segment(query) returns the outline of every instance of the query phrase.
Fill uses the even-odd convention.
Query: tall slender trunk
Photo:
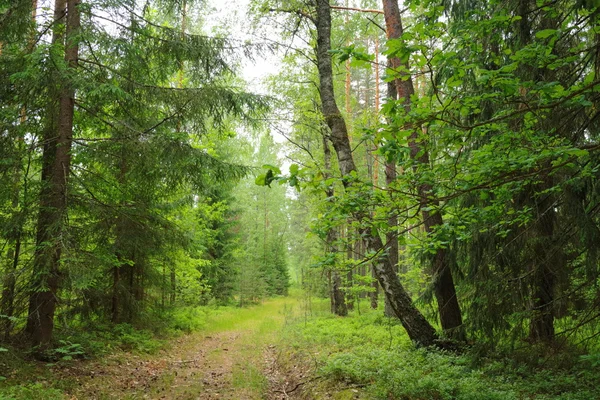
[[[439,313],[441,325],[446,335],[457,340],[465,340],[465,335],[461,311],[458,301],[450,265],[450,256],[447,249],[441,248],[436,250],[432,264],[433,285]],[[424,227],[427,234],[433,234],[436,228],[443,225],[442,215],[439,211],[429,212],[431,208],[435,209],[439,207],[439,202],[430,198],[433,187],[427,183],[420,183],[417,189],[420,200]],[[392,67],[401,75],[395,81],[398,99],[403,99],[404,108],[407,114],[411,109],[411,97],[414,93],[413,81],[409,71],[409,62],[402,62],[397,58],[391,58]],[[397,0],[382,0],[388,39],[401,39],[403,32],[402,23]],[[411,158],[415,163],[415,171],[419,166],[425,168],[429,167],[429,154],[423,142],[419,126],[414,126],[408,140]]]
[[[21,252],[21,240],[24,214],[23,210],[18,210],[18,219],[14,234],[13,242],[7,253],[8,266],[4,274],[1,303],[1,311],[3,315],[3,324],[4,340],[8,341],[10,337],[13,327],[12,317],[14,316],[14,307],[17,271]],[[20,191],[18,187],[14,193],[13,206],[15,210],[19,207],[19,195]],[[20,174],[16,173],[15,176],[20,182]],[[19,164],[19,171],[21,167]]]
[[[336,103],[333,86],[333,74],[330,50],[331,32],[331,12],[329,0],[317,0],[317,45],[316,49],[318,70],[320,81],[320,95],[323,114],[331,132],[330,138],[336,151],[339,167],[344,179],[344,184],[347,189],[354,184],[349,178],[353,172],[357,171],[352,154],[345,122]],[[385,251],[384,245],[378,233],[370,228],[363,228],[360,232],[365,240],[367,249],[378,255],[374,257],[373,264],[377,278],[394,311],[400,319],[403,326],[412,340],[422,345],[432,345],[436,338],[435,330],[413,304],[412,300],[401,285],[390,261]],[[363,213],[353,216],[360,221],[368,220],[368,215]]]
[[[15,158],[12,193],[12,208],[16,216],[9,241],[9,248],[7,252],[7,267],[4,273],[4,278],[2,284],[2,296],[0,309],[0,313],[5,316],[2,329],[4,333],[4,340],[8,341],[13,328],[13,324],[11,319],[14,315],[14,303],[15,299],[17,271],[20,260],[23,228],[24,228],[26,211],[25,207],[27,203],[27,178],[31,164],[31,157],[28,157],[27,169],[23,172],[23,163],[22,156],[25,152],[24,147],[24,133],[22,130],[17,134],[15,151],[17,155]],[[37,33],[36,29],[37,5],[37,0],[31,1],[31,22],[32,26],[28,41],[27,52],[30,53],[34,50]],[[27,107],[25,103],[21,108],[20,117],[20,125],[23,126],[27,120]],[[0,54],[1,52],[1,42],[0,44]]]
[[[331,288],[332,294],[331,296],[333,301],[332,308],[333,312],[339,316],[346,316],[348,313],[348,309],[346,304],[344,291],[342,289],[342,280],[339,272],[334,266],[331,271]],[[337,234],[334,228],[329,231],[327,236],[328,248],[329,252],[337,252],[337,250],[333,244],[337,239]]]
[[[342,289],[342,280],[339,272],[335,267],[331,269],[330,278],[331,286],[330,284],[331,294],[332,312],[337,315],[342,316],[346,316],[348,313],[348,309],[346,303],[345,295]],[[331,163],[331,151],[327,142],[326,136],[324,133],[323,138],[324,164],[324,170],[325,180],[330,179]],[[336,242],[338,238],[336,228],[330,228],[327,233],[326,244],[326,251],[337,254]],[[326,191],[326,195],[330,202],[334,200],[334,190],[333,186],[329,186]]]
[[[126,242],[128,233],[127,215],[125,214],[126,204],[126,200],[122,199],[119,203],[119,207],[122,211],[117,216],[115,226],[115,243],[114,241],[116,263],[112,269],[112,275],[113,279],[111,301],[111,322],[116,323],[121,322],[127,299],[124,299],[125,293],[125,283],[123,278],[126,277],[128,272],[131,267],[127,258],[128,251]],[[117,179],[118,184],[122,191],[126,192],[125,188],[127,180],[127,176],[129,168],[127,160],[127,152],[126,141],[120,147],[119,172]]]
[[[371,284],[370,300],[371,300],[370,304],[372,309],[376,309],[378,308],[379,286],[377,280],[375,269],[372,266],[370,269],[371,276],[373,280]]]
[[[121,305],[120,298],[120,293],[121,279],[120,272],[121,274],[120,265],[120,261],[117,256],[117,261],[119,264],[112,267],[113,282],[112,286],[111,307],[111,321],[114,323],[118,323],[120,319],[120,309]]]
[[[170,272],[170,291],[169,302],[171,306],[174,306],[176,299],[176,274],[175,267],[171,265]]]
[[[67,214],[67,190],[71,157],[70,153],[72,141],[74,109],[74,89],[69,81],[62,80],[58,88],[58,106],[55,125],[52,121],[54,116],[50,115],[50,123],[44,137],[44,146],[42,176],[42,189],[40,195],[40,209],[38,219],[36,247],[34,262],[27,331],[31,334],[32,344],[39,347],[39,351],[44,351],[50,344],[52,338],[60,275],[60,263],[65,230],[64,226]],[[55,21],[61,21],[66,14],[66,27],[64,37],[59,26],[55,29],[52,41],[55,45],[65,40],[65,60],[69,69],[74,70],[77,66],[79,48],[77,38],[80,25],[79,0],[55,0]]]
[[[552,247],[556,214],[554,207],[554,197],[546,191],[553,186],[553,180],[551,176],[545,176],[537,189],[540,199],[536,200],[537,219],[535,226],[536,237],[534,238],[532,272],[532,312],[529,336],[532,341],[552,342],[555,336],[554,323],[554,291],[556,280],[556,272],[551,264],[557,265],[561,262],[555,253],[553,257],[548,249]]]
[[[390,228],[386,234],[386,242],[389,250],[388,252],[391,262],[394,266],[394,271],[398,274],[399,254],[399,246],[398,233],[395,231],[398,225],[398,215],[392,211],[388,219],[388,226]],[[397,179],[396,164],[392,159],[385,162],[385,176],[386,186],[389,190],[391,184]],[[390,100],[398,98],[394,82],[387,82],[387,96]],[[389,303],[386,298],[384,314],[388,317],[393,317],[394,314]],[[389,59],[388,60],[387,65],[388,69],[392,67]],[[390,196],[392,196],[393,192],[389,191]]]

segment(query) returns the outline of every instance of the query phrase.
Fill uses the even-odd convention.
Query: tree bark
[[[175,267],[171,265],[170,272],[170,293],[169,302],[171,306],[174,306],[176,299],[176,274]]]
[[[357,171],[353,158],[349,141],[346,124],[339,110],[335,100],[333,85],[333,74],[330,50],[331,20],[331,12],[329,0],[317,0],[317,45],[316,49],[318,70],[320,79],[320,95],[323,114],[331,133],[330,139],[336,151],[339,167],[344,179],[344,184],[347,189],[354,184],[350,177]],[[412,340],[422,345],[428,346],[433,344],[436,338],[436,334],[434,329],[417,309],[400,283],[391,263],[385,251],[384,245],[378,233],[369,228],[363,228],[360,233],[365,239],[367,249],[377,254],[373,261],[373,266],[379,282],[393,309]],[[360,221],[367,219],[368,215],[361,214],[353,216]]]
[[[433,286],[442,328],[448,337],[458,340],[465,340],[465,335],[460,307],[457,299],[456,292],[450,265],[450,258],[447,249],[441,248],[435,252],[432,264]],[[424,227],[427,234],[433,234],[436,228],[443,225],[442,215],[439,211],[429,212],[430,208],[436,209],[440,206],[437,201],[430,198],[433,187],[428,183],[420,183],[417,189],[420,200]],[[404,109],[408,115],[411,109],[411,96],[415,94],[412,78],[408,72],[409,66],[408,62],[402,62],[397,58],[391,58],[392,67],[400,76],[395,79],[398,100],[403,100]],[[397,0],[382,0],[388,39],[402,39],[403,30],[401,18]],[[413,127],[412,132],[408,139],[411,159],[415,162],[415,170],[420,166],[427,168],[429,164],[429,154],[420,137],[420,127]]]
[[[377,309],[378,307],[379,287],[375,271],[373,267],[370,268],[371,276],[374,279],[371,285],[372,291],[370,292],[371,308],[373,309]]]
[[[399,269],[399,245],[398,234],[394,231],[398,226],[398,218],[397,214],[392,212],[388,219],[388,225],[390,229],[386,234],[386,239],[390,260],[394,267],[395,272],[398,273]],[[397,178],[396,165],[395,161],[386,161],[385,166],[385,179],[388,190],[390,186]],[[393,100],[397,99],[397,94],[394,81],[387,82],[387,95],[388,99]],[[395,317],[394,313],[389,303],[386,298],[384,313],[386,317]],[[392,68],[389,58],[387,62],[387,67]],[[390,196],[393,194],[390,190]]]
[[[551,343],[555,338],[554,322],[554,289],[556,281],[556,273],[550,265],[551,263],[558,264],[560,256],[554,255],[550,261],[548,249],[553,248],[554,227],[556,214],[554,210],[554,197],[545,191],[553,187],[553,180],[551,176],[546,176],[538,186],[537,190],[541,198],[536,202],[537,218],[535,229],[536,234],[533,245],[534,257],[532,265],[533,272],[532,277],[532,314],[530,322],[529,338],[533,341]]]
[[[339,316],[346,316],[348,313],[348,309],[346,303],[345,295],[342,289],[342,281],[338,270],[334,268],[331,269],[331,290],[332,312]],[[325,180],[330,179],[331,163],[331,152],[325,135],[323,135],[324,167],[324,176]],[[330,228],[327,234],[326,243],[327,247],[327,251],[337,254],[337,249],[334,244],[337,240],[337,233],[335,228]],[[326,191],[326,195],[330,202],[333,201],[334,195],[334,190],[333,186],[329,186]]]
[[[53,115],[48,116],[51,121],[44,137],[44,146],[42,176],[42,189],[40,195],[40,210],[38,218],[37,234],[27,331],[31,334],[33,346],[38,346],[38,351],[42,352],[49,347],[52,337],[54,325],[54,315],[58,298],[61,256],[65,231],[64,227],[67,211],[67,189],[71,157],[70,153],[72,141],[74,109],[74,90],[70,82],[63,80],[58,87],[58,109],[56,124],[52,123]],[[65,53],[64,57],[69,69],[73,70],[77,67],[79,47],[76,39],[80,25],[79,0],[55,0],[55,21],[60,21],[66,14],[66,27],[64,36],[59,27],[55,29],[52,41],[56,46],[65,39]]]
[[[121,284],[120,279],[120,265],[115,265],[112,269],[113,280],[111,302],[111,321],[114,323],[118,323],[120,320],[120,288]]]

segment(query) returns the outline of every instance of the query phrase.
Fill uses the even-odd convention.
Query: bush
[[[151,331],[140,329],[135,329],[131,324],[120,324],[114,326],[113,330],[115,338],[119,345],[124,350],[132,350],[151,354],[156,352],[163,346],[163,342],[155,337]]]
[[[171,328],[180,331],[187,333],[200,330],[206,327],[209,313],[209,309],[197,307],[183,307],[174,310],[170,317],[170,324]]]

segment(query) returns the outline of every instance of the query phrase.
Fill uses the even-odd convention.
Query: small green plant
[[[114,331],[115,337],[120,347],[124,350],[133,350],[138,352],[151,354],[156,352],[163,346],[163,342],[155,337],[152,332],[148,331],[149,330],[135,329],[131,324],[119,324],[114,327]]]
[[[580,360],[586,364],[593,368],[597,368],[600,367],[600,353],[596,353],[592,354],[584,355],[580,356]]]
[[[209,313],[209,309],[198,307],[184,307],[175,309],[170,317],[170,327],[178,331],[189,333],[200,330],[206,326]]]
[[[58,340],[61,346],[56,348],[51,351],[57,357],[54,357],[63,361],[68,361],[74,358],[79,358],[84,356],[85,352],[81,344],[77,343],[73,343],[65,340]]]

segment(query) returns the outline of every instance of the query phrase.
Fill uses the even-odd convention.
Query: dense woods
[[[475,353],[476,357],[515,354],[525,346],[541,357],[573,353],[598,366],[600,316],[600,8],[593,0],[359,0],[254,0],[246,2],[253,40],[245,40],[237,26],[210,28],[211,2],[204,0],[22,0],[0,3],[0,321],[1,349],[17,349],[41,360],[54,361],[71,332],[121,332],[139,329],[163,330],[199,307],[227,305],[246,307],[273,296],[287,296],[291,285],[302,290],[305,299],[327,299],[337,322],[371,308],[402,328],[414,346]],[[244,82],[244,67],[265,59],[278,65],[278,72],[265,78],[259,95]]]
[[[240,178],[250,173],[257,160],[265,163],[276,157],[274,145],[265,144],[263,150],[252,150],[252,142],[269,140],[258,129],[253,136],[235,138],[234,130],[241,126],[254,127],[268,104],[265,97],[248,93],[234,72],[242,54],[252,50],[238,41],[202,34],[198,4],[183,2],[164,3],[112,2],[85,3],[58,0],[53,6],[21,1],[3,8],[2,31],[2,198],[3,338],[7,341],[25,334],[42,353],[52,344],[54,324],[83,325],[104,321],[115,324],[139,322],[149,314],[157,316],[178,306],[230,301],[240,290],[249,268],[257,269],[255,280],[265,281],[260,290],[253,290],[252,302],[269,293],[285,293],[288,285],[283,242],[276,240],[286,229],[286,217],[279,218],[279,227],[266,229],[267,220],[258,220],[254,227],[238,223],[242,207],[267,191],[235,188]],[[248,242],[264,241],[263,257],[253,252],[253,261],[248,263]],[[252,213],[268,215],[265,203]],[[285,201],[281,195],[275,208]]]
[[[297,121],[290,136],[294,144],[312,138],[310,152],[305,145],[296,146],[295,157],[305,167],[280,178],[303,190],[333,187],[336,202],[323,205],[325,215],[313,227],[322,240],[331,242],[330,229],[338,230],[335,247],[345,262],[322,261],[338,275],[348,276],[345,286],[352,286],[351,275],[371,267],[388,303],[413,340],[425,344],[447,339],[511,346],[520,340],[542,343],[575,343],[594,346],[598,321],[597,260],[598,232],[596,180],[597,176],[596,77],[598,59],[597,12],[593,5],[580,2],[431,2],[406,2],[402,16],[396,1],[365,2],[358,8],[318,1],[313,3],[269,2],[270,19],[287,19],[286,25],[306,27],[304,49],[289,57],[297,69],[279,74],[282,81],[312,81],[322,103],[316,108],[304,96],[306,85],[291,84],[283,95]],[[306,113],[321,113],[330,130],[324,134],[336,151],[338,175],[328,179],[327,144],[318,139],[323,129],[306,129]],[[396,267],[389,249],[400,243],[400,261]],[[435,308],[413,309],[407,292],[422,305],[436,304]],[[374,55],[375,43],[385,43],[383,54]],[[422,316],[441,328],[437,335]],[[375,79],[380,74],[389,85]],[[342,112],[336,103],[347,103]],[[400,270],[399,283],[393,270]],[[325,261],[334,259],[327,251]]]

